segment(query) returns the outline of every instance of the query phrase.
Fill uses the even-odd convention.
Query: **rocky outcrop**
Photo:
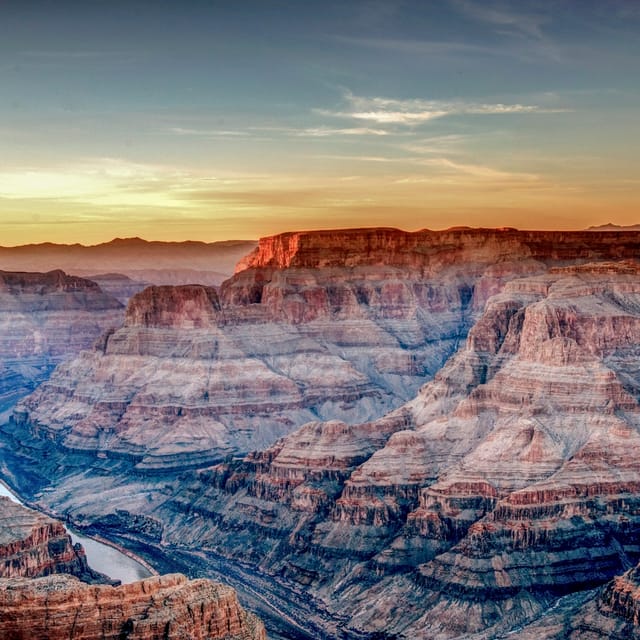
[[[94,342],[105,330],[122,322],[124,307],[115,299],[102,291],[97,284],[85,279],[67,275],[59,270],[46,273],[0,272],[0,370],[5,370],[0,387],[0,413],[47,377],[57,364],[77,354],[80,350],[91,347]]]
[[[216,312],[220,312],[220,305],[216,291],[212,288],[198,285],[186,285],[181,287],[163,286],[150,286],[133,298],[127,308],[124,327],[163,328],[213,328],[216,324]]]
[[[80,637],[84,640],[119,640],[123,638],[146,640],[161,638],[168,640],[266,640],[263,624],[255,617],[241,609],[233,589],[203,579],[190,581],[180,574],[148,578],[142,581],[117,587],[87,585],[69,575],[60,575],[32,580],[12,579],[0,581],[0,631],[6,640],[53,640]]]
[[[189,581],[182,574],[155,577],[122,586],[92,585],[86,583],[107,583],[107,577],[93,571],[87,564],[84,551],[79,544],[75,545],[61,522],[26,508],[5,497],[0,497],[0,636],[7,640],[53,640],[60,638],[107,639],[133,638],[148,640],[157,638],[184,639],[266,640],[263,625],[256,617],[240,608],[234,589],[206,580]]]
[[[19,505],[8,498],[0,496],[0,578],[32,578],[67,572],[88,581],[101,581],[105,578],[88,567],[84,551],[80,545],[74,545],[62,523]]]

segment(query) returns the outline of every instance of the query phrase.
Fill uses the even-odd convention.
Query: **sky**
[[[610,222],[622,225],[640,223],[640,81],[640,3],[635,0],[306,0],[58,1],[0,0],[0,246],[44,241],[91,244],[129,235],[162,240],[218,240],[259,237],[290,230],[388,225],[409,230],[463,225],[572,229]]]

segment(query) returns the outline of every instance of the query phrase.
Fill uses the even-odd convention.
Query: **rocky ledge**
[[[117,587],[88,585],[71,576],[59,575],[31,580],[14,578],[0,581],[0,632],[5,640],[60,640],[70,638],[81,638],[85,640],[152,640],[162,638],[166,640],[266,640],[264,627],[256,617],[240,608],[234,589],[202,579],[191,581],[179,574],[148,578],[142,581]]]
[[[61,573],[71,574],[89,582],[104,581],[105,577],[89,569],[84,551],[80,545],[74,545],[68,533],[61,522],[25,508],[5,497],[0,496],[0,578],[14,578],[19,577],[32,578]]]
[[[121,586],[86,584],[109,581],[106,577],[93,571],[88,565],[82,546],[72,544],[71,538],[61,522],[21,506],[5,497],[0,497],[0,636],[5,640],[54,640],[72,638],[87,640],[120,640],[125,637],[140,640],[166,639],[171,640],[267,640],[263,625],[256,617],[240,608],[234,589],[206,580],[189,580],[181,575],[160,576]]]

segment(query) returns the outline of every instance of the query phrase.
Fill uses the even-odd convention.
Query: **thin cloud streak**
[[[402,100],[393,98],[357,96],[349,92],[345,92],[345,98],[351,109],[337,111],[317,108],[312,111],[316,114],[323,116],[355,119],[376,122],[380,124],[395,124],[409,126],[415,126],[439,118],[458,115],[512,115],[562,113],[572,111],[565,108],[550,108],[537,105],[519,104],[459,102],[416,99],[408,99]]]
[[[170,127],[168,131],[173,134],[181,136],[191,136],[204,138],[227,137],[248,137],[254,139],[256,132],[265,133],[279,133],[291,137],[308,137],[317,138],[337,136],[386,136],[389,132],[383,129],[366,127],[349,127],[345,128],[317,127],[298,128],[292,127],[263,127],[255,126],[245,130],[196,129],[179,127]]]
[[[514,33],[521,34],[540,40],[544,38],[542,27],[548,21],[548,17],[537,14],[525,14],[506,9],[503,4],[489,3],[485,1],[480,3],[469,0],[451,0],[451,4],[462,14],[483,23],[495,26],[501,30],[507,29]]]

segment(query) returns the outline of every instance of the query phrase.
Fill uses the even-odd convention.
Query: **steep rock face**
[[[199,473],[193,482],[155,512],[165,522],[164,539],[203,544],[251,560],[264,569],[297,581],[351,619],[351,627],[417,638],[456,638],[488,630],[492,638],[542,612],[554,598],[604,583],[639,558],[640,521],[640,379],[636,362],[640,343],[640,269],[635,262],[622,262],[553,269],[549,274],[513,281],[491,300],[461,349],[412,402],[381,420],[356,426],[333,422],[307,425],[264,452]],[[633,597],[609,598],[633,617]]]
[[[186,285],[181,287],[163,286],[151,286],[135,296],[127,308],[124,327],[169,328],[210,328],[216,325],[215,313],[220,311],[220,304],[215,289],[208,287],[196,285]]]
[[[639,234],[554,233],[464,229],[407,233],[389,228],[289,234],[263,239],[218,293],[203,286],[153,287],[131,298],[124,327],[103,336],[96,349],[59,368],[52,379],[16,409],[15,424],[72,450],[127,457],[141,470],[160,471],[200,465],[268,445],[308,421],[336,419],[354,423],[375,419],[413,397],[421,384],[433,375],[461,341],[488,298],[516,277],[543,272],[548,266],[632,255],[640,248]]]
[[[62,524],[58,521],[16,504],[8,498],[0,496],[0,578],[33,578],[59,573],[68,573],[90,581],[100,579],[99,575],[89,569],[83,549],[78,545],[73,545],[70,537]]]
[[[169,640],[267,640],[261,621],[240,607],[233,589],[205,580],[190,581],[178,574],[148,578],[142,581],[117,587],[85,585],[72,576],[61,575],[31,580],[15,579],[0,580],[0,631],[6,640],[54,640],[79,637],[83,640],[117,640],[124,638],[139,640],[152,640],[158,638]]]
[[[0,272],[0,368],[5,370],[0,387],[0,411],[48,376],[56,364],[75,355],[82,349],[88,348],[109,326],[116,326],[122,322],[123,306],[115,299],[101,290],[97,284],[85,279],[67,275],[59,270],[46,273]]]

